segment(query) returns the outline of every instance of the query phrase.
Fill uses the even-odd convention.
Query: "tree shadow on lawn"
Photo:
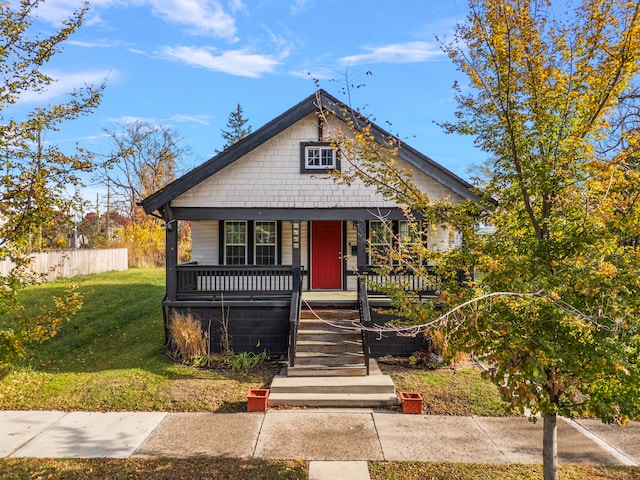
[[[158,374],[165,374],[173,364],[165,355],[163,318],[161,304],[165,287],[148,283],[98,283],[79,280],[79,291],[83,297],[83,307],[77,314],[61,325],[57,335],[48,341],[32,346],[32,356],[27,360],[33,369],[45,372],[94,372],[108,370],[139,368]],[[21,294],[27,307],[26,314],[34,313],[39,305],[52,304],[52,297],[63,295],[66,284],[59,281],[30,288]]]

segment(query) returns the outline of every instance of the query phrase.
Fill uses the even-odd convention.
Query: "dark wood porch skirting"
[[[223,333],[222,325],[223,311],[228,320],[228,330],[229,342],[232,349],[235,353],[246,352],[262,353],[266,351],[268,355],[275,357],[281,356],[286,357],[288,351],[289,333],[289,321],[290,301],[283,301],[184,301],[180,302],[165,302],[168,323],[174,313],[191,314],[200,320],[204,332],[208,332],[211,352],[218,354],[221,350],[221,341]]]
[[[203,330],[209,333],[211,352],[220,353],[222,327],[222,310],[228,315],[229,341],[234,352],[248,352],[261,353],[265,351],[272,357],[287,357],[289,337],[289,320],[290,302],[281,300],[257,301],[193,301],[165,302],[167,313],[167,321],[171,321],[173,313],[191,314],[200,320]],[[424,335],[413,337],[398,336],[392,333],[386,333],[381,336],[371,331],[368,335],[371,357],[376,358],[387,355],[396,356],[410,356],[424,345]],[[372,312],[372,324],[383,325],[392,320],[391,317]],[[350,308],[358,308],[355,302]],[[324,306],[318,303],[318,307]]]
[[[410,356],[425,346],[425,336],[421,333],[414,337],[406,336],[400,336],[392,332],[381,334],[373,332],[367,332],[371,358],[378,358],[389,355],[389,356],[406,357]],[[372,324],[377,325],[385,325],[394,319],[389,315],[385,315],[372,311],[371,314]]]

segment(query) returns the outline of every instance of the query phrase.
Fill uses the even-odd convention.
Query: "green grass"
[[[300,461],[249,460],[245,459],[195,457],[186,459],[155,458],[151,459],[72,459],[6,458],[0,459],[0,480],[21,480],[27,478],[77,480],[88,478],[98,478],[108,480],[126,479],[165,480],[183,480],[196,478],[206,480],[243,480],[249,478],[259,480],[304,480],[308,478],[308,462]],[[497,465],[423,462],[369,462],[371,480],[537,480],[542,478],[542,465],[525,465],[519,464]],[[559,469],[559,480],[632,480],[640,477],[640,467],[622,467],[562,465]]]
[[[192,479],[213,480],[243,480],[247,479],[264,480],[307,480],[308,463],[300,461],[250,460],[222,458],[200,458],[178,459],[157,458],[151,459],[85,459],[79,460],[57,459],[22,459],[0,459],[0,480],[47,479],[82,480],[89,478],[107,480],[132,479],[157,480],[188,480]]]
[[[175,364],[165,356],[161,303],[164,293],[164,269],[131,269],[125,272],[113,272],[74,279],[84,299],[81,312],[64,324],[56,338],[34,347],[32,356],[22,364],[16,366],[0,383],[0,409],[43,409],[109,411],[191,411],[236,411],[244,409],[246,393],[250,388],[259,388],[269,383],[278,366],[271,364],[246,372],[227,370],[199,370]],[[63,292],[66,282],[59,281],[26,288],[20,295],[25,304],[33,307]]]
[[[393,379],[398,391],[402,391],[420,393],[423,399],[423,413],[437,415],[460,415],[499,416],[508,415],[513,413],[509,404],[502,399],[496,386],[490,381],[482,377],[478,369],[470,367],[450,369],[427,370],[411,367],[407,362],[403,363],[396,361],[392,364],[388,364],[381,358],[380,365],[382,372],[390,375]]]
[[[164,269],[131,269],[125,272],[114,272],[74,279],[84,299],[83,307],[77,315],[64,324],[56,337],[36,347],[28,361],[16,366],[0,383],[0,409],[41,409],[103,411],[243,411],[246,407],[246,394],[249,389],[268,386],[281,365],[269,361],[256,368],[235,370],[220,362],[217,369],[196,369],[175,364],[165,355],[164,332],[161,304],[164,293]],[[396,364],[381,363],[382,371],[392,376],[399,391],[420,392],[423,397],[424,413],[450,415],[505,415],[506,410],[495,386],[474,371],[464,370],[440,370],[434,371],[403,367],[409,361],[396,359]],[[52,296],[62,294],[67,282],[59,281],[27,288],[20,293],[25,304],[34,307],[50,300]]]
[[[451,463],[414,462],[371,462],[369,466],[371,480],[518,480],[537,480],[542,478],[542,465],[509,464],[505,465],[490,465]],[[640,477],[640,467],[621,467],[562,465],[559,469],[559,480],[633,480]]]

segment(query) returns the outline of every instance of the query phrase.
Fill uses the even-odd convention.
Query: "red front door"
[[[342,225],[340,221],[313,221],[311,224],[311,261],[312,289],[342,289]]]

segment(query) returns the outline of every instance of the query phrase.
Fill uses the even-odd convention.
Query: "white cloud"
[[[166,47],[161,51],[162,55],[171,60],[186,63],[186,64],[233,75],[257,78],[263,74],[272,72],[280,62],[271,55],[262,55],[250,53],[245,49],[225,51],[220,53],[215,49],[203,47]]]
[[[143,123],[156,124],[156,119],[149,117],[141,117],[128,115],[124,115],[116,118],[108,118],[107,121],[111,123],[118,124],[129,125],[127,124]]]
[[[230,9],[233,13],[238,12],[246,11],[246,7],[243,2],[242,0],[229,0],[229,7]]]
[[[89,12],[88,23],[104,21],[99,15],[99,10],[117,6],[123,8],[129,6],[150,7],[152,14],[169,23],[178,23],[191,28],[194,33],[214,36],[235,41],[236,28],[235,20],[224,8],[219,0],[134,0],[130,1],[118,0],[93,0]],[[84,0],[49,0],[39,5],[36,11],[37,17],[44,21],[57,25],[63,20],[69,17],[76,10],[82,7]],[[232,0],[230,6],[232,13],[245,7],[240,0]]]
[[[71,92],[75,89],[82,88],[88,85],[98,85],[104,82],[108,78],[113,78],[115,74],[111,71],[90,71],[75,73],[71,73],[47,71],[46,74],[55,79],[58,79],[41,92],[37,92],[29,91],[20,96],[20,103],[43,103],[48,102],[55,98],[61,97]]]
[[[35,15],[41,20],[58,26],[62,21],[68,18],[76,11],[83,7],[85,0],[48,0],[48,1],[40,3],[35,11]],[[118,0],[92,0],[88,16],[96,15],[95,10],[101,8],[105,8],[124,3]],[[88,22],[92,22],[90,17]]]
[[[291,75],[300,78],[304,78],[312,80],[333,80],[341,74],[337,69],[328,67],[316,66],[310,67],[302,67],[297,69],[290,72]]]
[[[112,41],[104,39],[92,42],[80,41],[71,39],[64,42],[68,45],[80,47],[85,48],[108,48],[117,47],[121,46],[121,42],[116,41]]]
[[[193,28],[195,33],[210,34],[220,38],[235,39],[236,28],[234,18],[225,12],[222,5],[217,0],[148,0],[149,6],[151,4],[153,13],[166,21],[183,24]]]
[[[411,63],[432,61],[444,55],[438,46],[427,42],[417,41],[412,42],[398,43],[375,47],[363,47],[368,53],[343,57],[339,60],[341,64],[348,65],[379,63]]]
[[[291,10],[292,14],[298,14],[304,11],[307,7],[310,2],[310,0],[294,0],[294,1],[291,6]]]
[[[208,119],[211,117],[207,115],[195,115],[179,114],[171,116],[171,120],[176,122],[183,123],[190,122],[197,123],[201,125],[206,126],[210,125]]]

